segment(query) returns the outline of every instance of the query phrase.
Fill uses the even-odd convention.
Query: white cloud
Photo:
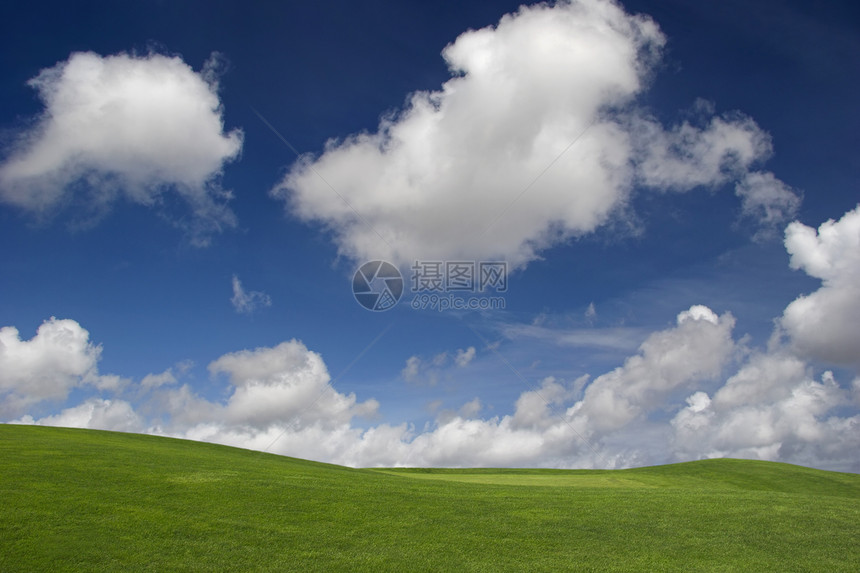
[[[452,376],[449,369],[452,364],[458,368],[464,368],[470,364],[476,355],[476,349],[470,346],[466,349],[457,349],[452,358],[448,351],[439,353],[428,360],[415,355],[408,358],[404,367],[401,371],[401,376],[403,380],[412,384],[434,386],[444,380],[450,380]]]
[[[265,293],[257,291],[246,292],[237,276],[233,274],[232,281],[233,297],[232,295],[231,302],[237,312],[247,314],[251,313],[261,307],[266,307],[271,306],[271,298]]]
[[[787,353],[777,351],[772,353],[758,354],[753,355],[742,369],[727,379],[726,384],[715,393],[713,401],[716,406],[727,409],[754,403],[772,402],[784,399],[792,392],[792,384],[809,377],[808,366],[800,359]]]
[[[812,379],[795,357],[787,356],[759,356],[743,368],[711,400],[705,392],[697,392],[688,398],[687,407],[678,412],[671,423],[675,430],[672,446],[679,458],[712,457],[732,457],[755,458],[854,471],[859,469],[856,453],[860,447],[860,415],[838,417],[832,413],[834,409],[850,404],[848,393],[837,384],[830,372],[825,372],[819,382]]]
[[[676,321],[678,325],[680,325],[689,320],[698,321],[700,320],[708,322],[714,325],[718,325],[720,321],[716,314],[709,308],[703,305],[694,305],[689,309],[678,314]]]
[[[699,186],[714,186],[743,178],[748,168],[771,153],[770,139],[751,119],[737,114],[703,119],[703,128],[686,123],[668,131],[633,105],[645,87],[666,39],[649,17],[629,15],[610,0],[575,0],[520,8],[516,13],[504,16],[496,26],[464,32],[442,52],[453,76],[438,91],[413,93],[402,111],[384,116],[375,133],[358,133],[340,141],[329,141],[320,157],[303,156],[270,193],[284,200],[288,211],[305,221],[319,223],[332,233],[341,254],[359,260],[383,258],[406,266],[415,260],[492,260],[505,257],[515,267],[529,263],[543,249],[571,237],[589,233],[625,208],[635,184],[680,191]]]
[[[260,348],[227,354],[210,363],[209,370],[214,375],[227,375],[229,382],[228,397],[222,402],[213,402],[195,394],[188,385],[168,389],[154,388],[142,410],[154,413],[147,431],[152,433],[227,444],[263,450],[269,448],[273,451],[315,459],[337,459],[354,446],[362,432],[351,425],[355,417],[373,418],[380,404],[374,399],[358,402],[354,394],[343,394],[329,386],[330,376],[320,356],[309,350],[300,342],[292,340],[270,348]]]
[[[119,195],[141,205],[159,205],[168,190],[173,191],[187,204],[194,218],[184,226],[194,244],[205,245],[213,232],[235,225],[235,216],[226,203],[232,195],[218,186],[218,178],[225,163],[238,157],[243,143],[240,129],[223,134],[222,108],[217,93],[216,55],[201,72],[196,72],[179,58],[152,54],[141,57],[125,54],[104,56],[88,52],[72,54],[69,59],[43,71],[28,83],[38,94],[46,108],[30,130],[21,135],[0,166],[0,200],[41,215],[69,204],[83,204],[90,214],[102,214]]]
[[[193,362],[189,360],[185,360],[180,362],[173,367],[169,368],[161,373],[157,374],[148,374],[141,380],[140,385],[141,389],[146,390],[151,388],[155,388],[163,386],[176,384],[178,380],[175,374],[184,375],[193,367]]]
[[[663,404],[679,389],[688,387],[695,383],[716,378],[731,356],[734,348],[731,332],[736,320],[729,314],[719,317],[706,307],[698,305],[679,314],[675,328],[651,334],[641,345],[639,353],[627,359],[624,365],[595,379],[587,388],[582,399],[571,410],[571,414],[584,417],[591,432],[597,436],[621,429]]]
[[[584,317],[590,322],[597,317],[597,313],[596,308],[594,302],[590,302],[585,312],[584,313]]]
[[[428,411],[435,413],[436,424],[443,425],[458,418],[473,418],[478,416],[483,408],[483,404],[479,398],[475,398],[461,406],[457,410],[441,409],[442,401],[434,401],[428,404]]]
[[[477,416],[480,412],[482,408],[482,404],[479,398],[477,397],[463,405],[460,409],[458,413],[461,417],[467,417],[465,418],[473,417]]]
[[[511,420],[511,426],[516,429],[529,428],[543,429],[558,423],[559,419],[554,419],[555,414],[553,408],[561,405],[573,396],[572,388],[560,383],[553,377],[549,377],[543,380],[539,388],[523,392],[516,401],[514,414]]]
[[[50,426],[84,428],[103,428],[115,431],[134,432],[143,432],[146,428],[144,421],[134,410],[128,402],[121,400],[109,400],[97,398],[90,398],[80,405],[62,410],[59,414],[42,418],[37,422],[41,425]],[[12,423],[32,424],[36,423],[32,416],[28,415]]]
[[[466,349],[458,349],[456,355],[454,359],[455,365],[461,368],[468,366],[474,358],[476,354],[476,349],[472,345]]]
[[[647,334],[641,329],[634,327],[580,328],[558,328],[534,324],[506,324],[502,326],[503,335],[512,340],[530,338],[539,340],[559,346],[598,348],[625,351],[631,351],[636,349]]]
[[[853,406],[851,390],[841,388],[829,371],[818,382],[811,378],[809,366],[783,348],[754,354],[720,386],[721,372],[747,349],[730,337],[734,319],[697,305],[679,314],[676,326],[650,334],[638,351],[620,367],[588,382],[588,375],[570,382],[549,377],[536,388],[522,391],[509,415],[484,418],[482,401],[478,397],[453,410],[438,409],[435,423],[419,432],[407,424],[358,427],[354,419],[374,417],[380,405],[372,399],[361,402],[328,386],[329,375],[321,357],[293,339],[273,347],[229,353],[209,364],[213,375],[226,374],[230,385],[224,401],[211,401],[195,394],[188,385],[148,383],[143,403],[136,407],[121,398],[91,398],[40,420],[26,414],[16,422],[139,431],[215,442],[348,465],[596,467],[624,467],[714,456],[729,456],[771,459],[834,469],[858,471],[856,452],[860,442],[860,415],[840,416],[834,413]],[[169,372],[150,378],[175,379]]]
[[[7,417],[21,415],[34,405],[44,401],[63,401],[73,388],[86,384],[106,388],[117,388],[121,382],[118,378],[98,376],[97,365],[102,348],[89,342],[89,333],[73,320],[52,318],[40,325],[35,336],[29,340],[21,340],[18,329],[11,326],[0,328],[0,399],[0,416]]]
[[[742,211],[745,216],[756,220],[761,227],[756,238],[769,238],[775,235],[777,229],[790,220],[795,217],[800,206],[801,198],[799,194],[769,172],[752,172],[747,174],[735,185],[735,192],[742,200]]]
[[[790,264],[793,269],[801,269],[811,276],[821,279],[823,284],[818,290],[808,295],[799,297],[786,308],[781,319],[781,324],[798,350],[812,357],[839,364],[860,364],[860,205],[844,215],[839,221],[828,220],[816,230],[797,222],[792,223],[786,228],[785,245],[791,256]]]
[[[140,384],[142,388],[151,388],[175,384],[177,380],[171,369],[168,369],[159,374],[148,374],[141,380]]]
[[[357,404],[355,394],[343,395],[328,386],[330,377],[321,357],[317,353],[310,351],[300,342],[294,340],[272,347],[226,354],[208,366],[212,374],[223,373],[228,375],[234,388],[223,412],[230,423],[247,425],[260,428],[284,420],[289,420],[301,427],[316,424],[335,426],[346,423],[355,415],[374,415],[378,404],[373,400]]]
[[[47,320],[30,341],[22,341],[15,327],[0,328],[0,416],[21,422],[140,431],[216,442],[348,465],[596,467],[621,467],[725,456],[774,460],[844,471],[860,471],[860,378],[841,384],[830,370],[816,376],[807,354],[850,362],[857,356],[856,322],[844,323],[860,299],[851,289],[857,279],[860,238],[860,207],[814,230],[795,222],[787,228],[786,243],[793,265],[825,281],[822,288],[805,298],[815,302],[807,314],[795,312],[797,300],[788,306],[780,324],[791,336],[784,345],[775,336],[765,351],[746,348],[746,338],[733,339],[734,318],[698,304],[678,313],[675,325],[650,334],[622,365],[591,380],[587,375],[571,382],[550,377],[519,395],[510,414],[484,418],[480,397],[448,411],[435,404],[436,420],[418,432],[408,424],[359,427],[355,418],[371,419],[380,409],[374,398],[360,402],[354,394],[344,394],[329,386],[330,377],[321,356],[294,340],[271,347],[226,354],[209,364],[211,374],[228,376],[226,399],[214,402],[195,394],[188,385],[179,386],[172,369],[143,379],[138,393],[143,402],[136,406],[121,398],[123,380],[96,374],[100,348],[90,344],[88,333],[73,320]],[[471,347],[429,358],[410,357],[403,371],[403,379],[420,381],[471,361],[477,352]],[[116,394],[116,398],[91,397],[54,415],[35,419],[32,409],[45,400],[63,400],[71,389],[86,385]],[[847,302],[838,312],[819,301],[833,302]],[[831,331],[818,325],[828,321]]]
[[[401,375],[404,380],[408,382],[417,382],[421,366],[421,359],[417,356],[412,356],[407,359],[405,367],[401,372]]]
[[[736,114],[730,116],[712,118],[706,127],[700,128],[686,122],[667,131],[653,120],[635,119],[631,129],[639,157],[638,176],[643,184],[660,189],[683,191],[699,186],[716,186],[744,174],[753,163],[766,157],[771,153],[770,137],[759,128],[751,118]]]
[[[433,357],[430,363],[431,367],[442,368],[447,364],[449,360],[449,355],[447,351],[438,354]]]

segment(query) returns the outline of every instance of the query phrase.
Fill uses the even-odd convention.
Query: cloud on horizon
[[[519,395],[510,414],[483,417],[480,396],[466,402],[459,409],[438,411],[435,422],[419,431],[409,424],[358,425],[377,416],[381,405],[373,398],[363,401],[329,386],[330,376],[322,357],[295,339],[273,347],[229,353],[209,364],[211,375],[228,377],[226,399],[213,401],[198,395],[171,370],[146,377],[140,384],[119,384],[117,377],[97,377],[99,350],[74,320],[47,320],[32,340],[23,342],[13,327],[0,328],[0,392],[18,408],[4,411],[4,419],[18,422],[136,431],[208,441],[354,466],[447,466],[624,467],[715,457],[736,457],[773,460],[843,471],[860,471],[860,377],[855,363],[855,380],[840,380],[828,369],[815,376],[812,358],[844,362],[858,341],[856,324],[837,323],[832,330],[806,327],[806,313],[791,314],[796,301],[789,304],[775,334],[766,350],[747,347],[746,337],[734,337],[735,318],[697,304],[679,313],[674,326],[649,334],[623,364],[592,379],[562,380],[550,377]],[[792,254],[792,265],[825,280],[820,290],[796,300],[828,298],[860,271],[860,258],[844,256],[860,235],[855,226],[860,206],[836,222],[830,221],[815,230],[795,222],[786,230],[786,247]],[[414,356],[407,361],[403,376],[423,380],[444,366],[465,367],[476,358],[473,347],[424,359]],[[99,394],[49,416],[20,415],[26,408],[66,397],[70,389],[88,385]],[[831,354],[821,355],[835,334],[850,334]],[[825,317],[812,306],[811,326]]]
[[[217,93],[219,56],[214,54],[199,73],[179,58],[155,54],[139,56],[124,53],[104,57],[92,52],[77,52],[31,79],[27,84],[36,90],[45,109],[10,146],[2,150],[3,158],[0,168],[0,200],[43,218],[73,205],[90,222],[103,215],[118,198],[149,207],[160,207],[163,215],[187,232],[192,244],[206,246],[214,233],[236,225],[236,217],[227,204],[232,194],[220,187],[219,181],[224,165],[240,156],[243,140],[242,130],[223,132],[222,106]],[[192,217],[188,222],[164,208],[165,201],[174,193],[186,206]]]
[[[101,356],[102,348],[89,342],[89,332],[81,327],[76,321],[68,319],[60,320],[53,317],[41,324],[32,339],[23,341],[17,328],[10,326],[0,328],[0,417],[7,419],[24,413],[41,406],[60,403],[65,400],[73,389],[85,386],[115,390],[124,382],[117,377],[99,375],[97,365]]]

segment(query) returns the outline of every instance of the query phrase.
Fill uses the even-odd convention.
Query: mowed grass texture
[[[0,425],[0,571],[592,571],[860,571],[860,475],[835,473],[782,464],[734,460],[712,460],[639,469],[607,471],[518,470],[352,469],[215,445],[148,436],[84,430]]]

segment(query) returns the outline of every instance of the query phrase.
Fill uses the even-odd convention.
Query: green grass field
[[[321,571],[344,570],[389,571],[661,571],[860,571],[860,475],[835,473],[782,464],[734,460],[712,460],[639,469],[598,471],[522,470],[352,469],[214,445],[148,436],[84,430],[0,425],[0,571]]]

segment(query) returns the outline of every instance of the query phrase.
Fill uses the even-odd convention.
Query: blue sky
[[[146,432],[207,440],[350,465],[620,467],[719,456],[769,459],[858,472],[860,437],[860,212],[858,208],[858,8],[849,2],[581,2],[528,6],[505,2],[383,2],[291,4],[222,2],[56,3],[4,6],[0,15],[0,238],[3,244],[0,288],[0,420]],[[509,281],[502,308],[484,311],[411,309],[410,266],[415,261],[506,261]],[[373,259],[397,264],[408,287],[397,306],[371,313],[356,302],[351,287],[356,268]]]

